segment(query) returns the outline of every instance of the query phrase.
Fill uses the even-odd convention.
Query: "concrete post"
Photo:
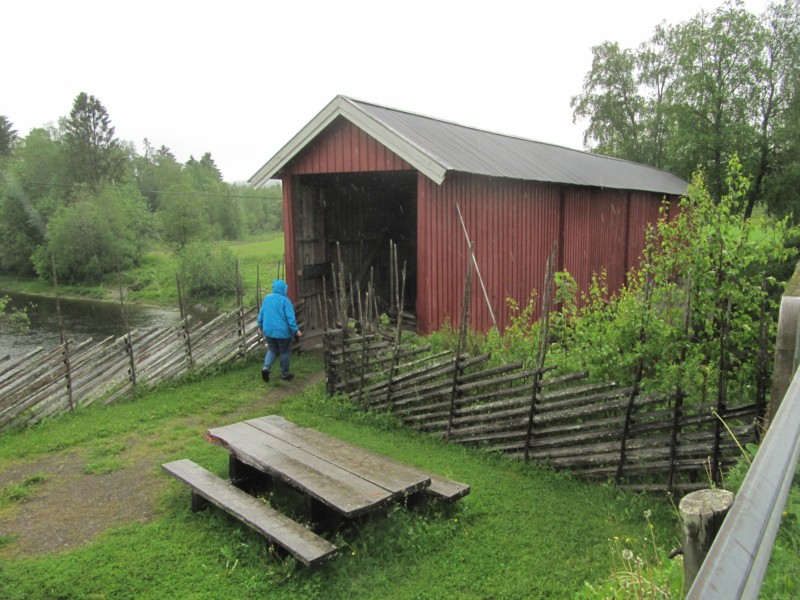
[[[689,591],[723,521],[734,501],[734,495],[730,491],[718,489],[706,489],[690,493],[682,498],[679,505],[679,509],[682,525],[682,541],[684,553],[684,588]]]

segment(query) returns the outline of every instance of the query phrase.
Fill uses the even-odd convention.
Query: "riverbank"
[[[95,284],[72,284],[67,281],[58,281],[58,290],[60,298],[87,299],[115,303],[120,303],[120,289],[124,292],[126,303],[168,309],[179,309],[176,276],[180,269],[179,261],[174,252],[162,248],[152,250],[146,253],[140,265],[117,276],[110,276]],[[267,273],[275,273],[284,256],[284,238],[281,232],[262,239],[244,242],[225,242],[239,260],[239,271],[242,279],[246,305],[255,302],[258,288],[266,290]],[[15,292],[50,298],[56,297],[52,278],[0,276],[0,292]],[[201,310],[225,311],[234,308],[237,300],[235,293],[221,296],[194,299],[191,303]]]

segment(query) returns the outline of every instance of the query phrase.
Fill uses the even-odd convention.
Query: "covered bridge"
[[[287,281],[291,298],[307,300],[307,321],[312,327],[320,323],[315,308],[329,264],[336,262],[338,241],[346,271],[361,281],[363,291],[372,266],[378,294],[389,299],[389,239],[397,243],[400,263],[407,262],[406,310],[416,314],[419,333],[434,331],[447,321],[458,323],[469,250],[458,211],[462,213],[466,230],[475,247],[476,257],[499,328],[509,323],[508,297],[524,305],[533,290],[542,286],[546,257],[554,240],[559,242],[558,269],[571,272],[581,289],[587,289],[593,273],[605,268],[610,289],[617,289],[643,252],[646,224],[655,222],[663,199],[674,199],[686,191],[687,183],[675,175],[651,167],[512,136],[493,133],[338,95],[249,180],[257,188],[273,178],[282,180]],[[480,287],[475,284],[470,313],[471,327],[486,331],[493,323]]]

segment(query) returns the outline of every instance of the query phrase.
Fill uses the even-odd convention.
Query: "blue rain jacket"
[[[272,287],[272,293],[265,297],[258,316],[258,325],[265,337],[284,339],[293,337],[298,330],[293,305],[287,295],[288,285],[282,280],[274,280]]]

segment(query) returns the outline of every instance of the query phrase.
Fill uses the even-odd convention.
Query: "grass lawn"
[[[164,387],[122,405],[87,409],[21,432],[0,435],[0,474],[20,463],[56,456],[84,456],[87,464],[111,453],[119,458],[107,468],[84,469],[87,484],[101,485],[109,470],[125,470],[130,453],[153,461],[146,476],[132,483],[159,488],[154,517],[146,523],[114,527],[85,545],[39,556],[16,556],[14,536],[0,535],[0,596],[7,599],[60,598],[571,598],[609,575],[614,559],[612,545],[658,542],[659,551],[675,548],[679,531],[673,507],[644,497],[623,495],[606,486],[585,484],[548,469],[490,456],[480,451],[442,443],[404,428],[388,416],[366,413],[339,399],[327,399],[320,379],[321,361],[309,356],[294,358],[295,382],[263,387],[255,359],[210,377]],[[324,534],[341,549],[337,557],[315,571],[271,556],[260,537],[217,510],[191,513],[189,490],[161,473],[160,463],[186,457],[226,477],[227,452],[203,440],[202,433],[210,427],[274,412],[299,423],[471,485],[472,493],[452,506],[431,502],[413,510],[397,504],[380,514]],[[29,493],[12,494],[21,484],[0,489],[0,527],[47,489],[48,479],[31,482]],[[650,509],[652,529],[642,515]],[[319,383],[303,387],[312,378]]]

